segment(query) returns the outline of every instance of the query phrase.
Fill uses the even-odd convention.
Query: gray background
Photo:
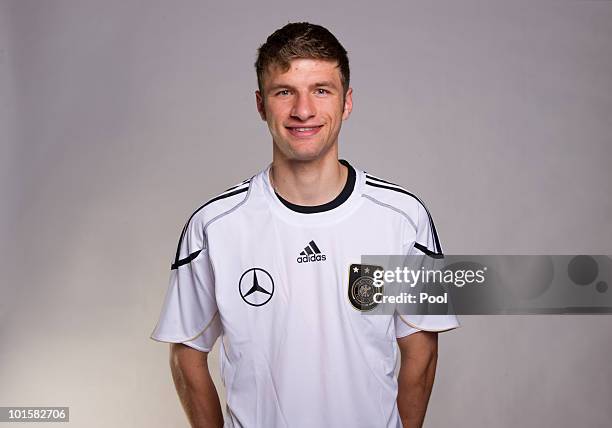
[[[399,183],[421,196],[432,212],[446,252],[475,254],[612,253],[612,206],[610,198],[612,147],[612,2],[605,1],[455,2],[301,2],[292,6],[287,1],[250,3],[187,1],[0,1],[0,188],[1,196],[0,405],[71,406],[71,425],[94,427],[154,427],[187,426],[168,373],[168,346],[149,340],[166,290],[169,266],[183,222],[202,202],[263,168],[271,159],[271,139],[255,108],[254,52],[269,33],[290,21],[307,20],[330,27],[350,53],[355,110],[341,132],[340,154],[367,171]],[[462,317],[463,328],[441,336],[439,368],[426,422],[427,427],[605,427],[612,419],[611,317],[607,316],[511,316],[507,317]]]

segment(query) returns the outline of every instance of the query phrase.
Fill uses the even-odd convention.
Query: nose
[[[305,121],[314,116],[315,116],[315,108],[310,97],[306,94],[299,94],[293,99],[295,100],[291,112],[291,117],[300,119],[301,121]]]

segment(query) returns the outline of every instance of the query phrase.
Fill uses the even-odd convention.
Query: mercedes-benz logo
[[[252,306],[261,306],[267,303],[272,298],[274,291],[274,283],[270,274],[262,268],[250,268],[242,274],[239,283],[239,291],[242,298],[246,303]]]

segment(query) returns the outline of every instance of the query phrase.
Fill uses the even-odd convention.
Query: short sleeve
[[[399,314],[396,313],[394,317],[395,331],[396,338],[400,338],[408,336],[421,330],[413,327],[404,322],[401,318]]]
[[[221,332],[221,325],[219,319],[215,296],[214,277],[203,228],[197,219],[190,219],[181,234],[175,258],[171,266],[167,291],[158,322],[151,336],[152,339],[163,342],[182,343],[203,351],[209,351]]]
[[[222,331],[219,313],[217,312],[210,324],[204,331],[204,332],[195,338],[191,340],[183,342],[182,343],[203,352],[210,352],[215,344],[216,340],[220,335]]]
[[[410,256],[422,256],[420,257],[413,257],[408,261],[412,269],[422,269],[433,270],[442,269],[444,265],[442,248],[440,242],[432,217],[424,204],[419,201],[418,208],[418,214],[416,232],[414,236],[414,240],[407,243],[407,250],[406,254]],[[459,323],[456,315],[452,314],[443,315],[411,314],[407,310],[403,311],[398,307],[399,313],[396,314],[396,334],[398,338],[402,332],[407,335],[419,330],[439,332],[453,329],[459,327]]]

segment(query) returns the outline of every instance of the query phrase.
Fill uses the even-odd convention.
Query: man
[[[259,49],[256,65],[259,89],[255,92],[258,111],[268,125],[273,141],[273,162],[262,171],[207,202],[192,215],[183,228],[171,271],[170,284],[160,319],[152,338],[171,343],[171,368],[177,391],[193,427],[216,427],[224,424],[219,400],[208,371],[207,354],[221,334],[221,372],[227,392],[226,427],[402,427],[418,427],[422,425],[436,370],[437,332],[458,327],[455,316],[366,315],[369,267],[360,263],[362,254],[442,254],[432,218],[420,200],[400,187],[359,170],[345,160],[338,160],[338,134],[353,107],[347,53],[335,37],[325,28],[307,23],[291,23],[273,33]],[[402,355],[398,380],[394,375],[397,342]]]

